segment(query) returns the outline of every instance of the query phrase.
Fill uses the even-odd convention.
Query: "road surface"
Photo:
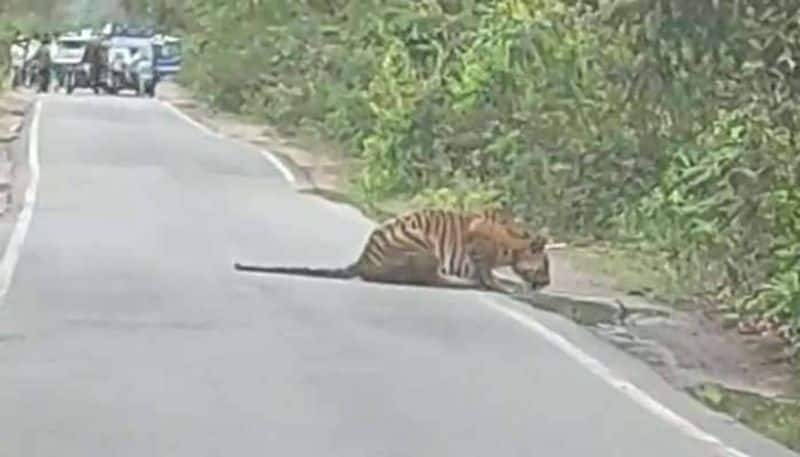
[[[38,126],[27,130],[38,139],[40,178],[33,215],[0,316],[0,457],[247,456],[378,456],[707,457],[731,455],[761,457],[793,455],[773,443],[708,412],[666,384],[642,364],[614,350],[572,323],[491,294],[235,273],[232,261],[297,264],[338,265],[354,259],[371,224],[351,209],[295,192],[282,174],[256,151],[204,133],[155,100],[84,95],[70,97],[44,96]]]

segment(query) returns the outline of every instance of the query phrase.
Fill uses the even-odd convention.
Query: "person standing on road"
[[[25,79],[23,84],[27,87],[31,87],[38,74],[37,63],[38,63],[36,58],[41,45],[40,36],[37,32],[28,42],[26,47],[25,64]]]
[[[20,31],[16,31],[10,48],[11,64],[11,87],[15,88],[24,82],[24,67],[27,41],[23,39]]]
[[[58,48],[58,38],[62,35],[59,31],[50,35],[48,47],[50,54],[50,81],[55,82],[55,86],[54,90],[57,91],[64,86],[63,81],[63,75],[62,68],[54,64],[58,56],[59,49]]]
[[[101,83],[100,79],[101,69],[104,63],[101,43],[97,40],[91,40],[87,45],[81,62],[85,64],[89,64],[89,74],[87,75],[90,87],[97,91]]]
[[[49,91],[52,69],[51,45],[49,36],[45,35],[42,41],[42,44],[37,51],[36,58],[38,65],[38,85],[37,92],[41,93]]]

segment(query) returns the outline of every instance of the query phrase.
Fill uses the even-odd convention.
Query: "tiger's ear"
[[[532,232],[529,246],[531,250],[537,252],[541,252],[546,250],[551,239],[550,234],[549,228],[543,227],[544,228]]]
[[[530,240],[529,247],[531,251],[536,252],[541,252],[545,251],[548,243],[546,238],[537,233],[536,235],[532,236]]]

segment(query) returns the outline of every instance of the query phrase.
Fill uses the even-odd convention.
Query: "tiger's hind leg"
[[[444,276],[439,272],[440,267],[438,259],[434,256],[424,253],[418,253],[409,257],[409,268],[414,276],[414,278],[419,284],[432,287],[463,289],[473,289],[477,288],[477,284],[469,280],[452,276]]]
[[[439,272],[439,262],[437,258],[429,253],[419,252],[402,252],[386,256],[382,266],[372,271],[362,273],[361,277],[366,281],[396,284],[465,289],[477,287],[473,282],[459,278],[442,276]]]

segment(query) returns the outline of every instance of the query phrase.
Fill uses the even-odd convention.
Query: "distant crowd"
[[[29,37],[25,36],[20,32],[16,32],[10,46],[11,68],[10,66],[12,87],[23,85],[30,86],[36,80],[43,82],[40,86],[48,85],[53,76],[52,61],[57,50],[54,44],[56,34],[35,34]]]

